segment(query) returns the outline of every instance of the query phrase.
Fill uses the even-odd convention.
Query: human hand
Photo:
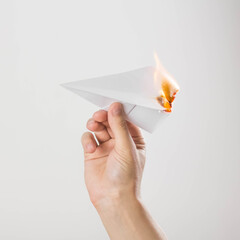
[[[131,123],[126,121],[122,105],[119,103],[113,103],[107,112],[103,110],[94,113],[93,117],[87,122],[87,128],[94,133],[99,142],[99,146],[95,140],[93,134],[89,132],[84,133],[82,137],[82,143],[84,151],[85,165],[85,182],[92,202],[99,214],[111,240],[124,240],[128,239],[145,240],[166,240],[166,236],[161,229],[153,219],[139,199],[140,193],[140,185],[145,162],[145,144],[143,138],[139,129]]]
[[[113,103],[107,112],[103,110],[98,111],[94,113],[92,118],[87,123],[88,130],[94,132],[99,143],[98,146],[92,133],[88,132],[84,133],[82,137],[82,143],[84,151],[85,163],[85,181],[91,200],[95,207],[102,201],[105,199],[112,199],[119,198],[124,195],[131,196],[138,198],[140,193],[140,186],[145,160],[145,144],[139,128],[131,123],[126,121],[123,106],[119,103]]]

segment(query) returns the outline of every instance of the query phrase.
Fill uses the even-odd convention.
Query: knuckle
[[[125,119],[122,119],[122,117],[119,121],[119,125],[121,128],[125,130],[126,128],[127,130],[127,127]]]
[[[81,138],[81,142],[83,143],[90,137],[91,133],[89,132],[84,132]]]
[[[95,125],[93,124],[96,123],[93,118],[91,118],[87,121],[86,125],[87,129],[91,130]]]

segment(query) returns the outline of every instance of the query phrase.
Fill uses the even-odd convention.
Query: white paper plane
[[[160,94],[154,83],[154,72],[157,70],[153,67],[146,67],[131,71],[112,75],[66,83],[61,85],[103,109],[107,110],[111,103],[116,102],[122,102],[128,121],[151,133],[155,130],[157,126],[169,113],[165,112],[163,107],[154,99]]]

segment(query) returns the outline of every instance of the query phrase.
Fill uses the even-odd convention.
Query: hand
[[[89,132],[84,133],[82,137],[82,143],[84,151],[85,163],[85,180],[92,204],[96,207],[105,200],[118,199],[124,196],[131,196],[134,198],[139,198],[141,180],[145,162],[145,144],[140,131],[136,126],[131,123],[126,121],[123,106],[119,103],[113,103],[107,112],[103,110],[98,111],[94,113],[92,118],[87,123],[88,130],[94,132],[99,144],[99,146],[95,140],[93,134]]]
[[[154,221],[139,199],[140,193],[140,185],[145,162],[145,144],[140,131],[136,126],[125,120],[125,115],[121,103],[113,103],[110,107],[108,112],[101,110],[95,113],[91,119],[87,122],[87,128],[94,133],[99,143],[99,146],[95,140],[93,134],[89,132],[84,133],[82,140],[82,144],[84,149],[85,163],[85,181],[92,203],[96,208],[106,229],[111,240],[126,240],[130,239],[141,240],[166,240],[166,237],[158,225]]]

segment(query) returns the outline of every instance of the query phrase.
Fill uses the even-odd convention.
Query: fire
[[[160,61],[156,53],[154,53],[154,57],[156,62],[156,69],[154,75],[154,82],[156,87],[157,87],[159,94],[160,95],[156,97],[156,99],[160,105],[164,107],[166,112],[171,112],[172,104],[175,98],[176,93],[179,91],[179,87],[175,80],[165,69],[160,62]]]

